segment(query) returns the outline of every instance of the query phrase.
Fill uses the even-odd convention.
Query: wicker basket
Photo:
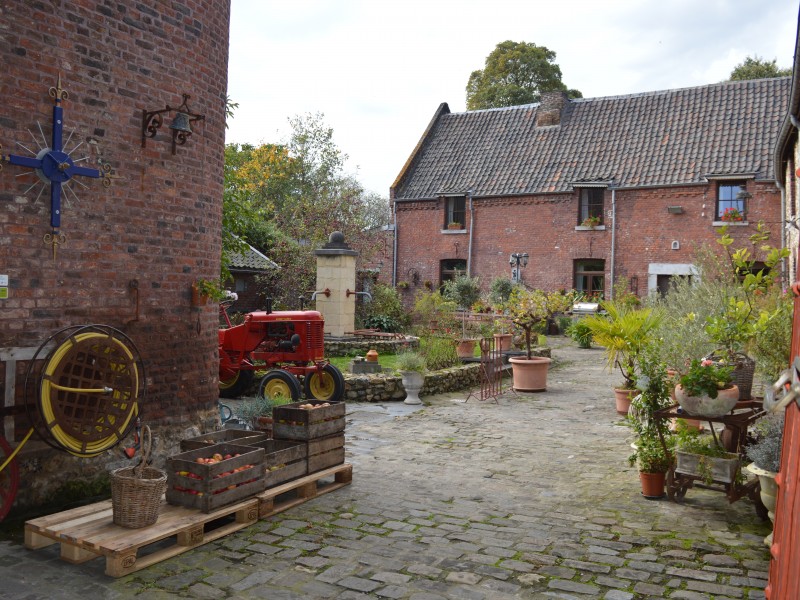
[[[151,433],[149,427],[145,425],[142,436],[142,459],[139,465],[115,470],[111,474],[111,480],[113,523],[128,528],[141,528],[154,524],[157,520],[162,498],[166,489],[167,479],[166,473],[162,470],[146,466],[151,447]]]
[[[736,353],[734,358],[732,376],[731,382],[739,388],[739,401],[752,399],[752,390],[755,368],[755,361],[744,353]],[[716,352],[706,357],[717,362],[724,358],[724,354],[719,354]],[[731,365],[731,363],[726,364]]]

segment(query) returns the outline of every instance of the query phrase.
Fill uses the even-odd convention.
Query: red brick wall
[[[0,142],[4,154],[30,155],[18,142],[36,150],[40,122],[49,146],[53,102],[47,92],[59,75],[69,96],[64,102],[64,140],[75,131],[65,150],[83,142],[72,158],[90,156],[85,165],[96,167],[98,157],[110,163],[117,177],[109,189],[90,178],[63,195],[62,229],[66,239],[54,261],[51,248],[41,238],[50,231],[49,186],[37,201],[38,188],[24,192],[37,179],[22,167],[5,164],[0,172],[0,273],[10,276],[9,299],[0,301],[0,348],[37,346],[61,327],[97,322],[121,329],[137,344],[147,370],[147,396],[143,406],[143,418],[163,426],[191,422],[202,411],[212,408],[217,397],[217,312],[211,305],[200,310],[190,308],[190,284],[198,278],[214,279],[219,271],[225,97],[227,86],[229,0],[140,0],[135,3],[103,0],[72,0],[68,2],[17,1],[0,3],[0,54],[4,68],[0,80]],[[193,124],[194,134],[172,155],[168,115],[155,138],[141,146],[142,111],[181,105],[183,92],[191,95],[189,109],[206,116],[205,121]],[[139,309],[131,288],[133,281],[138,283]]]
[[[605,192],[605,230],[576,230],[578,211],[578,194],[556,194],[539,196],[473,200],[475,218],[472,257],[472,274],[480,276],[485,290],[494,278],[510,276],[509,255],[513,252],[527,252],[530,256],[528,267],[522,270],[523,281],[530,287],[552,290],[573,288],[573,264],[576,259],[604,259],[606,263],[606,290],[610,284],[611,254],[611,190]],[[615,276],[637,277],[639,296],[647,293],[648,267],[652,263],[692,264],[696,249],[703,244],[715,245],[718,228],[713,227],[716,193],[716,184],[616,191],[617,230],[615,256]],[[398,282],[409,281],[408,269],[416,269],[420,275],[420,288],[427,279],[438,284],[440,259],[467,259],[470,233],[442,233],[444,201],[400,202],[397,207],[398,240]],[[780,244],[780,194],[774,184],[749,181],[748,190],[754,197],[748,201],[748,217],[751,227],[730,227],[730,233],[743,245],[758,220],[764,220],[772,231],[772,245]],[[682,206],[684,214],[669,214],[667,206]],[[672,250],[672,241],[678,241],[680,249]],[[414,295],[412,284],[406,297]]]

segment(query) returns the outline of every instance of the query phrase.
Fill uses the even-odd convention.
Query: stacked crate
[[[221,443],[206,446],[178,454],[167,459],[167,483],[166,500],[171,504],[200,509],[207,513],[218,508],[250,497],[264,490],[266,485],[264,464],[265,450],[259,447]],[[201,462],[210,460],[214,462]]]
[[[345,402],[330,403],[314,400],[310,400],[306,402],[289,404],[273,408],[273,439],[278,440],[298,442],[305,446],[307,471],[309,475],[344,462],[345,454]]]

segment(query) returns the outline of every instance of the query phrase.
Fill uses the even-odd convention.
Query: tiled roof
[[[279,268],[278,265],[256,249],[248,245],[248,249],[243,255],[239,254],[232,255],[229,266],[230,270],[236,270],[261,271],[275,268]]]
[[[510,195],[570,191],[576,182],[611,181],[618,187],[660,186],[703,182],[708,174],[752,174],[758,179],[773,179],[773,148],[787,108],[791,79],[783,78],[730,82],[692,88],[569,101],[563,110],[560,126],[536,127],[537,104],[457,113],[440,110],[395,184],[395,199],[435,198],[442,193],[464,193],[470,188],[475,196]]]

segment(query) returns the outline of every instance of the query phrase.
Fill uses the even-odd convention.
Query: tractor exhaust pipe
[[[273,303],[273,299],[271,298],[266,298],[265,301],[265,309],[264,309],[267,314],[269,314],[274,311],[272,309]]]

